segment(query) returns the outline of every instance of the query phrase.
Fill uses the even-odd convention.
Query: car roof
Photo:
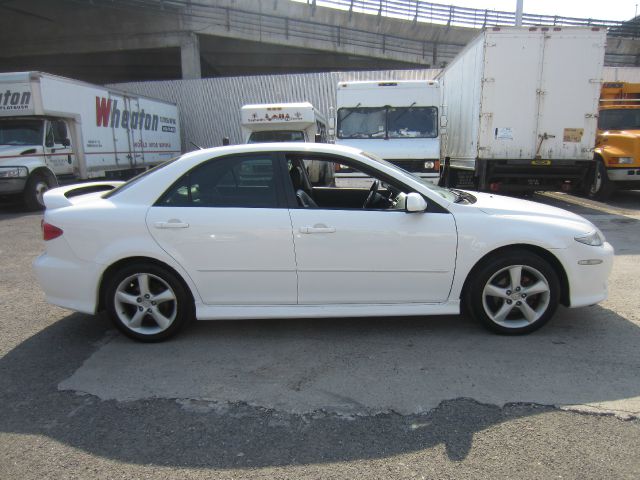
[[[262,143],[242,144],[208,148],[191,152],[189,153],[196,153],[212,157],[237,153],[246,153],[272,151],[282,151],[306,153],[335,154],[358,155],[362,155],[362,150],[356,148],[340,145],[321,143],[291,142],[274,142],[272,143]]]

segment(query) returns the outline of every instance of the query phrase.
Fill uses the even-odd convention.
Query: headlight
[[[28,169],[25,167],[0,167],[0,178],[23,178],[28,176]]]
[[[614,160],[616,160],[618,164],[634,164],[633,157],[619,157]]]
[[[435,162],[433,161],[425,161],[424,164],[424,168],[427,169],[434,169],[435,167]]]
[[[604,237],[602,235],[599,231],[595,231],[583,236],[575,237],[574,238],[577,242],[592,246],[599,246],[603,245],[604,241]]]

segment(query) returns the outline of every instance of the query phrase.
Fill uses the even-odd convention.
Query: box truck
[[[441,184],[485,191],[518,191],[528,193],[538,190],[587,190],[589,172],[592,168],[606,36],[604,29],[575,27],[495,27],[484,31],[468,44],[465,48],[438,76],[442,89],[442,161]]]
[[[241,109],[241,126],[244,143],[287,142],[328,142],[326,117],[309,102],[295,103],[266,104],[244,105]],[[328,185],[332,183],[334,173],[326,170],[328,163],[310,160],[305,162],[309,179],[315,185]]]
[[[0,196],[21,196],[26,206],[33,210],[43,208],[42,194],[59,183],[98,178],[124,179],[179,154],[181,150],[178,113],[176,105],[66,78],[38,72],[0,73]]]
[[[439,174],[440,148],[440,139],[438,129],[438,114],[440,102],[440,90],[438,81],[364,81],[342,82],[337,85],[336,107],[337,111],[336,134],[335,143],[354,147],[375,154],[384,159],[433,182],[437,182]],[[345,166],[337,176],[349,176],[352,172]]]

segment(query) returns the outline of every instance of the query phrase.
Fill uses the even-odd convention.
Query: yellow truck
[[[640,189],[640,83],[609,82],[603,84],[601,92],[597,135],[595,149],[595,162],[588,191],[588,195],[592,198],[603,200],[607,198],[617,189]]]

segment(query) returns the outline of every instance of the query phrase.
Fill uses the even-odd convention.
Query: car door
[[[204,303],[212,305],[244,305],[297,304],[297,277],[289,213],[283,200],[281,181],[277,175],[277,158],[268,153],[217,158],[201,164],[177,181],[150,209],[147,215],[147,223],[152,236],[164,250],[186,269],[196,285]]]
[[[293,230],[298,274],[298,300],[300,304],[379,304],[402,303],[438,303],[447,301],[453,278],[457,245],[457,234],[453,216],[442,209],[417,213],[407,213],[403,210],[389,209],[384,210],[357,208],[323,208],[320,204],[319,208],[292,208],[290,212]],[[346,159],[339,163],[348,164]]]

